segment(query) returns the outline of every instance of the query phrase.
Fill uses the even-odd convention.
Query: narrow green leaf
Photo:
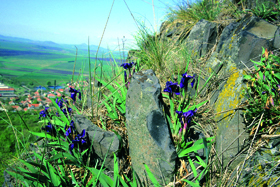
[[[196,183],[189,181],[185,179],[184,179],[181,181],[187,182],[190,186],[195,187],[200,187],[200,185]]]
[[[77,113],[77,114],[81,115],[80,111],[77,109],[75,105],[72,105],[72,109],[74,109]]]
[[[195,157],[200,161],[196,163],[200,164],[198,165],[202,165],[205,169],[207,166],[207,164],[198,156]]]
[[[191,148],[187,148],[187,149],[182,151],[178,156],[180,158],[186,156],[187,156],[188,153],[196,151],[200,149],[203,149],[204,147],[204,145],[202,144],[199,145],[190,147]]]
[[[208,147],[206,138],[202,138],[203,140],[204,149],[206,156],[206,163],[208,163],[208,156],[209,158],[210,149]]]
[[[17,159],[24,164],[25,164],[25,165],[32,173],[36,173],[39,171],[36,169],[30,164],[24,160],[20,159]]]
[[[194,105],[188,109],[187,108],[182,112],[186,112],[190,110],[195,110],[196,107],[197,109],[201,107],[203,105],[209,101],[210,100],[205,100],[207,101],[204,101],[198,104]]]
[[[101,83],[113,93],[115,93],[113,96],[120,100],[121,100],[121,97],[114,87],[104,81],[97,78],[95,79]]]
[[[55,185],[55,186],[59,186],[61,183],[60,177],[57,175],[57,172],[50,163],[47,162],[46,167],[48,171],[51,181],[51,183]]]
[[[119,186],[119,180],[118,165],[117,158],[115,154],[116,153],[112,153],[114,154],[114,186]]]
[[[52,162],[59,159],[64,159],[65,155],[65,153],[60,152],[60,153],[53,155],[52,158],[48,159],[47,162]]]
[[[50,99],[56,108],[59,114],[60,114],[60,118],[63,122],[69,126],[70,122],[69,121],[58,105],[54,100],[55,99],[51,98]]]
[[[62,165],[63,163],[61,159],[58,159],[58,167],[60,168],[61,176],[62,176],[61,178],[66,184],[65,178],[64,180],[63,176],[66,176],[64,168]],[[59,172],[59,174],[60,174],[60,173]]]
[[[122,185],[122,186],[127,187],[129,187],[121,177],[119,177],[120,181]],[[125,174],[123,175],[127,178],[125,175]]]
[[[195,178],[197,176],[197,172],[193,162],[189,156],[188,155],[188,160],[194,175]]]
[[[40,132],[42,133],[29,131],[29,133],[30,133],[36,136],[47,138],[52,139],[53,137],[45,132]]]
[[[98,179],[102,185],[102,186],[106,187],[113,186],[114,183],[112,179],[108,176],[103,173],[102,170],[94,169],[96,168],[91,168],[87,167],[87,169],[89,169],[94,176],[98,176],[99,175]],[[96,180],[95,185],[97,182]]]
[[[148,166],[144,163],[143,163],[148,175],[152,182],[154,186],[159,187],[160,187],[160,185],[150,170]]]
[[[38,168],[38,171],[42,172],[46,177],[49,177],[47,171],[46,167],[44,166],[46,165],[42,165],[36,162],[31,161],[27,161],[28,163]]]
[[[123,103],[121,102],[126,101],[126,97],[127,91],[125,87],[123,87],[119,90],[121,90],[122,96],[122,101],[117,101],[121,103]],[[115,83],[117,86],[118,87],[120,88],[122,86],[116,82]]]
[[[85,150],[81,153],[81,157],[82,156],[89,150],[87,149]]]
[[[120,143],[118,144],[120,144],[118,149],[115,153],[119,152],[122,148],[123,146],[123,142],[122,138],[119,134],[119,133],[112,129],[112,130],[116,135]]]
[[[64,128],[66,124],[62,121],[56,116],[53,116],[52,120],[50,121],[51,123],[59,126]]]
[[[171,132],[171,134],[174,134],[173,124],[172,123],[169,116],[167,114],[166,116],[167,120],[170,126]]]
[[[77,186],[78,185],[79,187],[79,185],[71,169],[70,168],[70,173],[72,181],[72,183],[73,183]]]
[[[123,102],[120,106],[116,106],[123,116],[126,112],[126,109],[125,111],[126,107],[124,103]]]

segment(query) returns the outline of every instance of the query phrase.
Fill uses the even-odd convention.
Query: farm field
[[[6,78],[15,78],[23,83],[34,82],[35,85],[45,86],[48,81],[52,82],[56,80],[57,85],[64,83],[72,79],[73,69],[75,64],[74,80],[76,78],[81,74],[86,77],[89,76],[89,63],[87,51],[83,45],[78,51],[77,59],[75,65],[76,49],[74,49],[69,45],[61,45],[51,42],[43,42],[37,43],[34,41],[25,39],[0,36],[0,75]],[[113,67],[116,66],[112,58],[111,59],[108,52],[105,53],[105,49],[102,49],[100,55],[95,58],[95,51],[91,51],[90,57],[91,61],[91,66],[92,72],[96,61],[97,65],[96,73],[101,72],[100,66],[102,65],[103,73],[110,75]],[[119,65],[123,62],[119,58],[118,53],[114,52],[113,54],[117,64]]]

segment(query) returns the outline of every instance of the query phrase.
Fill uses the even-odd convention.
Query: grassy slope
[[[177,50],[176,46],[162,43],[156,44],[151,42],[154,46],[147,50],[142,48],[142,52],[141,56],[144,60],[141,65],[146,65],[145,69],[153,69],[160,80],[161,85],[163,89],[167,80],[171,80],[171,77],[174,73],[176,76],[178,72],[178,74],[185,73],[186,62],[188,62],[186,55],[183,55],[179,52],[185,52],[185,49],[181,50]],[[170,20],[177,20],[181,19],[181,21],[192,21],[193,25],[187,25],[191,28],[198,20],[202,19],[211,20],[215,20],[218,14],[213,14],[209,16],[209,10],[217,11],[211,8],[203,9],[198,5],[197,8],[201,14],[197,16],[197,13],[189,11],[184,10],[184,7],[182,7],[181,11],[175,11],[170,15],[173,15]],[[227,182],[227,178],[223,178],[228,173],[224,172],[222,176],[217,175],[221,171],[218,163],[205,163],[214,166],[210,168],[212,169],[207,169],[208,173],[207,177],[206,186],[225,186]],[[204,131],[205,124],[213,123],[208,121],[213,117],[214,113],[211,113],[211,107],[208,111],[208,106],[204,106],[200,108],[199,113],[202,116],[195,116],[194,121],[201,125]],[[184,172],[185,164],[188,160],[184,158],[180,158],[181,163],[180,170],[176,174],[176,184],[179,185],[183,183],[182,178],[188,175]],[[200,71],[196,72],[191,66],[193,65],[191,62],[189,68],[187,72],[192,75],[194,73],[200,73]],[[113,128],[114,124],[109,122],[107,123],[107,127]],[[198,97],[195,103],[198,103],[205,98]],[[211,147],[211,157],[216,154],[212,154],[214,152],[214,148]],[[123,84],[122,80],[121,76],[119,80],[118,78],[118,83]],[[123,168],[129,168],[129,164],[126,164]],[[177,134],[173,134],[173,138],[176,138]],[[122,119],[125,118],[122,116],[118,116]],[[177,147],[179,144],[176,139]],[[100,126],[100,121],[99,123],[95,123]],[[115,130],[120,129],[118,126]],[[76,173],[80,175],[81,172]],[[78,176],[77,179],[82,178]],[[105,106],[104,111],[106,112]],[[125,121],[123,119],[122,123]],[[125,130],[122,131],[125,133]],[[177,105],[174,107],[178,107]],[[207,133],[207,137],[209,136]]]

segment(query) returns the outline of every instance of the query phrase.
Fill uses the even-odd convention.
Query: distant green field
[[[77,55],[76,65],[74,62],[76,57],[74,52],[72,55],[69,51],[69,49],[56,51],[49,47],[36,47],[36,50],[32,45],[28,45],[24,46],[23,44],[14,42],[5,42],[5,48],[0,48],[0,74],[7,78],[15,78],[21,82],[25,82],[26,84],[33,81],[35,85],[45,86],[48,81],[53,82],[56,80],[57,85],[64,83],[72,79],[73,69],[75,64],[74,80],[76,80],[81,73],[85,77],[89,77],[89,64],[87,55]],[[91,54],[91,67],[92,73],[94,68],[96,61],[97,65],[96,73],[99,75],[101,71],[101,62],[102,64],[102,70],[107,76],[112,76],[112,69],[116,65],[114,61],[107,56],[103,55],[99,55],[97,60],[93,59],[94,58]],[[120,55],[116,55],[117,64],[120,65],[121,63],[118,57]]]

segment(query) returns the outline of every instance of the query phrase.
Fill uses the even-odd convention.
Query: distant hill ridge
[[[59,44],[52,41],[37,41],[29,39],[17,37],[15,37],[0,35],[0,42],[1,40],[0,50],[3,49],[11,48],[11,46],[15,45],[16,47],[20,47],[21,50],[30,49],[34,50],[38,49],[39,50],[45,49],[46,50],[52,50],[51,52],[53,52],[53,50],[57,51],[65,51],[65,50],[74,54],[76,50],[75,45],[78,49],[78,53],[82,51],[82,54],[87,54],[88,50],[88,45],[84,43],[80,44]],[[98,47],[97,45],[89,45],[90,49],[91,55],[97,51]],[[104,48],[100,47],[98,53],[100,55],[105,54],[103,53],[109,54],[109,50]],[[118,52],[113,52],[113,55],[120,53]],[[125,52],[126,56],[127,52]]]

